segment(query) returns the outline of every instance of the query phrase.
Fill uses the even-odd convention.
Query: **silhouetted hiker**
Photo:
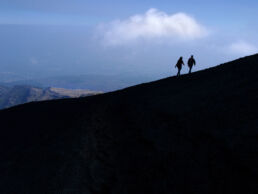
[[[192,54],[188,61],[189,73],[190,75],[193,65],[196,65],[196,62],[193,56]]]
[[[184,65],[183,58],[184,57],[180,57],[176,65],[175,64],[175,68],[178,68],[178,71],[177,76],[180,76],[181,68],[182,70],[182,65]]]

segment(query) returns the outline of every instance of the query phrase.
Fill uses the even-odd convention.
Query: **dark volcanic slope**
[[[258,54],[250,57],[244,58],[203,71],[177,78],[173,77],[111,93],[92,97],[33,103],[5,110],[0,112],[1,133],[0,138],[0,193],[79,193],[134,194],[138,193],[157,194],[178,194],[243,193],[247,194],[258,193],[258,64]]]

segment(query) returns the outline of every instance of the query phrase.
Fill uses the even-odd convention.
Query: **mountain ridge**
[[[61,88],[57,88],[51,87],[45,88],[35,87],[27,85],[18,85],[11,87],[5,86],[1,86],[0,84],[0,109],[2,109],[21,104],[23,104],[34,101],[40,101],[57,99],[68,98],[76,98],[86,96],[94,95],[102,93],[102,92],[86,90],[72,90]]]
[[[149,83],[139,85],[114,92],[78,99],[68,99],[31,103],[0,111],[1,134],[0,139],[0,165],[1,173],[0,192],[5,193],[17,193],[17,191],[27,193],[49,192],[60,193],[151,193],[200,193],[258,193],[258,170],[257,166],[258,110],[258,54],[230,62],[210,69],[179,77],[172,77]]]

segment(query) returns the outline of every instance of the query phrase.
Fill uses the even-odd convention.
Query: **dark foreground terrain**
[[[77,99],[69,99],[32,103],[0,111],[0,193],[56,193],[123,194],[225,194],[237,193],[248,194],[258,193],[258,55],[244,58],[203,71],[177,78],[173,77],[151,83],[140,85],[116,92],[96,96]]]

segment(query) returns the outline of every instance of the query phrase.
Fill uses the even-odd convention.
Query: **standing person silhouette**
[[[176,65],[175,64],[175,68],[178,68],[178,72],[177,75],[179,78],[181,70],[182,69],[182,65],[184,65],[183,58],[184,57],[180,57]]]
[[[190,75],[192,70],[193,65],[196,65],[196,62],[192,54],[188,61],[189,73]]]

